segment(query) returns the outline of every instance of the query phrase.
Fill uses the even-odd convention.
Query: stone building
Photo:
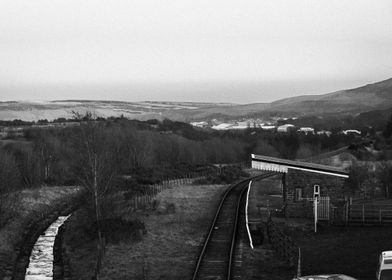
[[[296,161],[257,155],[252,154],[252,168],[282,173],[282,181],[283,185],[282,196],[284,207],[284,213],[286,217],[313,217],[313,204],[315,193],[319,200],[320,210],[319,214],[321,219],[329,219],[331,210],[334,203],[336,204],[344,200],[344,186],[345,180],[349,177],[348,173],[345,169],[331,166],[306,162]]]

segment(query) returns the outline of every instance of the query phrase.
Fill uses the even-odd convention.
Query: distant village
[[[190,125],[197,128],[211,129],[219,131],[253,129],[261,129],[267,131],[283,133],[297,132],[307,135],[313,134],[331,136],[332,132],[328,130],[317,130],[312,127],[299,127],[289,123],[285,124],[279,125],[279,121],[288,120],[284,118],[277,118],[267,122],[257,119],[251,119],[227,121],[226,122],[215,119],[208,121],[190,122]],[[40,121],[27,125],[0,125],[0,139],[19,137],[23,137],[26,127],[35,128],[65,127],[72,126],[76,126],[80,125],[80,121],[68,120],[61,118],[52,122],[44,121],[45,122]],[[347,135],[361,135],[361,131],[354,129],[348,129],[346,130],[341,130],[340,133]]]
[[[209,128],[215,130],[242,130],[250,128],[255,129],[260,129],[268,131],[272,131],[284,133],[296,132],[301,133],[306,135],[311,134],[324,135],[328,136],[332,135],[332,132],[328,130],[316,130],[312,127],[299,127],[292,124],[288,124],[278,125],[278,120],[288,120],[286,119],[276,119],[271,122],[264,122],[258,119],[250,119],[238,121],[223,122],[216,119],[212,119],[211,121],[189,122],[192,126],[200,128]],[[361,131],[355,129],[341,130],[340,133],[347,135],[361,135]]]

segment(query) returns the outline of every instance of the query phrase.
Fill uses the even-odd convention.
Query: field
[[[343,273],[364,280],[374,279],[378,258],[381,251],[388,250],[392,250],[392,228],[388,227],[346,227],[320,226],[317,234],[313,233],[312,220],[296,219],[273,218],[286,228],[286,233],[290,235],[297,243],[301,247],[302,257],[302,275],[306,275],[328,273]],[[269,205],[271,209],[280,208],[282,202],[282,198],[278,194],[280,190],[279,176],[275,176],[265,180],[253,183],[250,199],[250,219],[257,220],[261,218],[265,219],[265,208]]]
[[[118,240],[108,243],[101,273],[99,279],[189,279],[192,275],[200,244],[203,240],[209,226],[221,193],[225,190],[226,185],[184,185],[161,191],[157,196],[159,203],[155,210],[139,210],[122,218],[133,223],[132,229],[123,232]],[[65,241],[67,245],[67,254],[70,260],[72,279],[91,279],[91,274],[93,270],[95,259],[95,242],[89,239],[79,225],[89,221],[83,221],[84,214],[79,210],[68,222],[66,228]]]
[[[302,256],[302,268],[303,274],[340,273],[346,274],[362,280],[374,279],[379,255],[381,251],[392,249],[392,228],[386,227],[320,227],[317,234],[310,232],[297,231],[292,233],[301,248]]]
[[[7,208],[1,212],[0,245],[0,278],[9,273],[12,269],[12,265],[17,255],[17,249],[22,245],[26,228],[30,224],[42,220],[42,216],[54,213],[59,210],[64,202],[75,197],[79,190],[77,187],[39,187],[41,188],[23,190],[18,194],[11,194],[13,200],[8,200]],[[4,208],[4,204],[0,206]]]

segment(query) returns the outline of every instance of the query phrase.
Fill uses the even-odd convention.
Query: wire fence
[[[147,185],[146,189],[144,194],[140,195],[133,196],[128,199],[124,197],[124,193],[118,193],[116,198],[115,196],[110,199],[115,200],[116,209],[112,212],[122,215],[126,215],[134,212],[140,210],[152,209],[156,208],[157,204],[156,196],[161,192],[167,189],[170,189],[184,185],[191,184],[196,180],[205,178],[210,175],[211,175],[211,171],[204,171],[200,172],[194,172],[190,173],[183,177],[168,178],[164,180],[157,184],[151,185]],[[105,255],[106,247],[107,243],[105,237],[103,237],[98,241],[97,248],[97,259],[94,271],[94,275],[93,279],[99,279]]]

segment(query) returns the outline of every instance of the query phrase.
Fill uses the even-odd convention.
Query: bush
[[[226,166],[221,169],[220,173],[216,179],[214,183],[225,183],[229,184],[244,177],[249,177],[250,175],[242,170],[241,167],[233,165],[234,166],[230,165],[231,166]]]

